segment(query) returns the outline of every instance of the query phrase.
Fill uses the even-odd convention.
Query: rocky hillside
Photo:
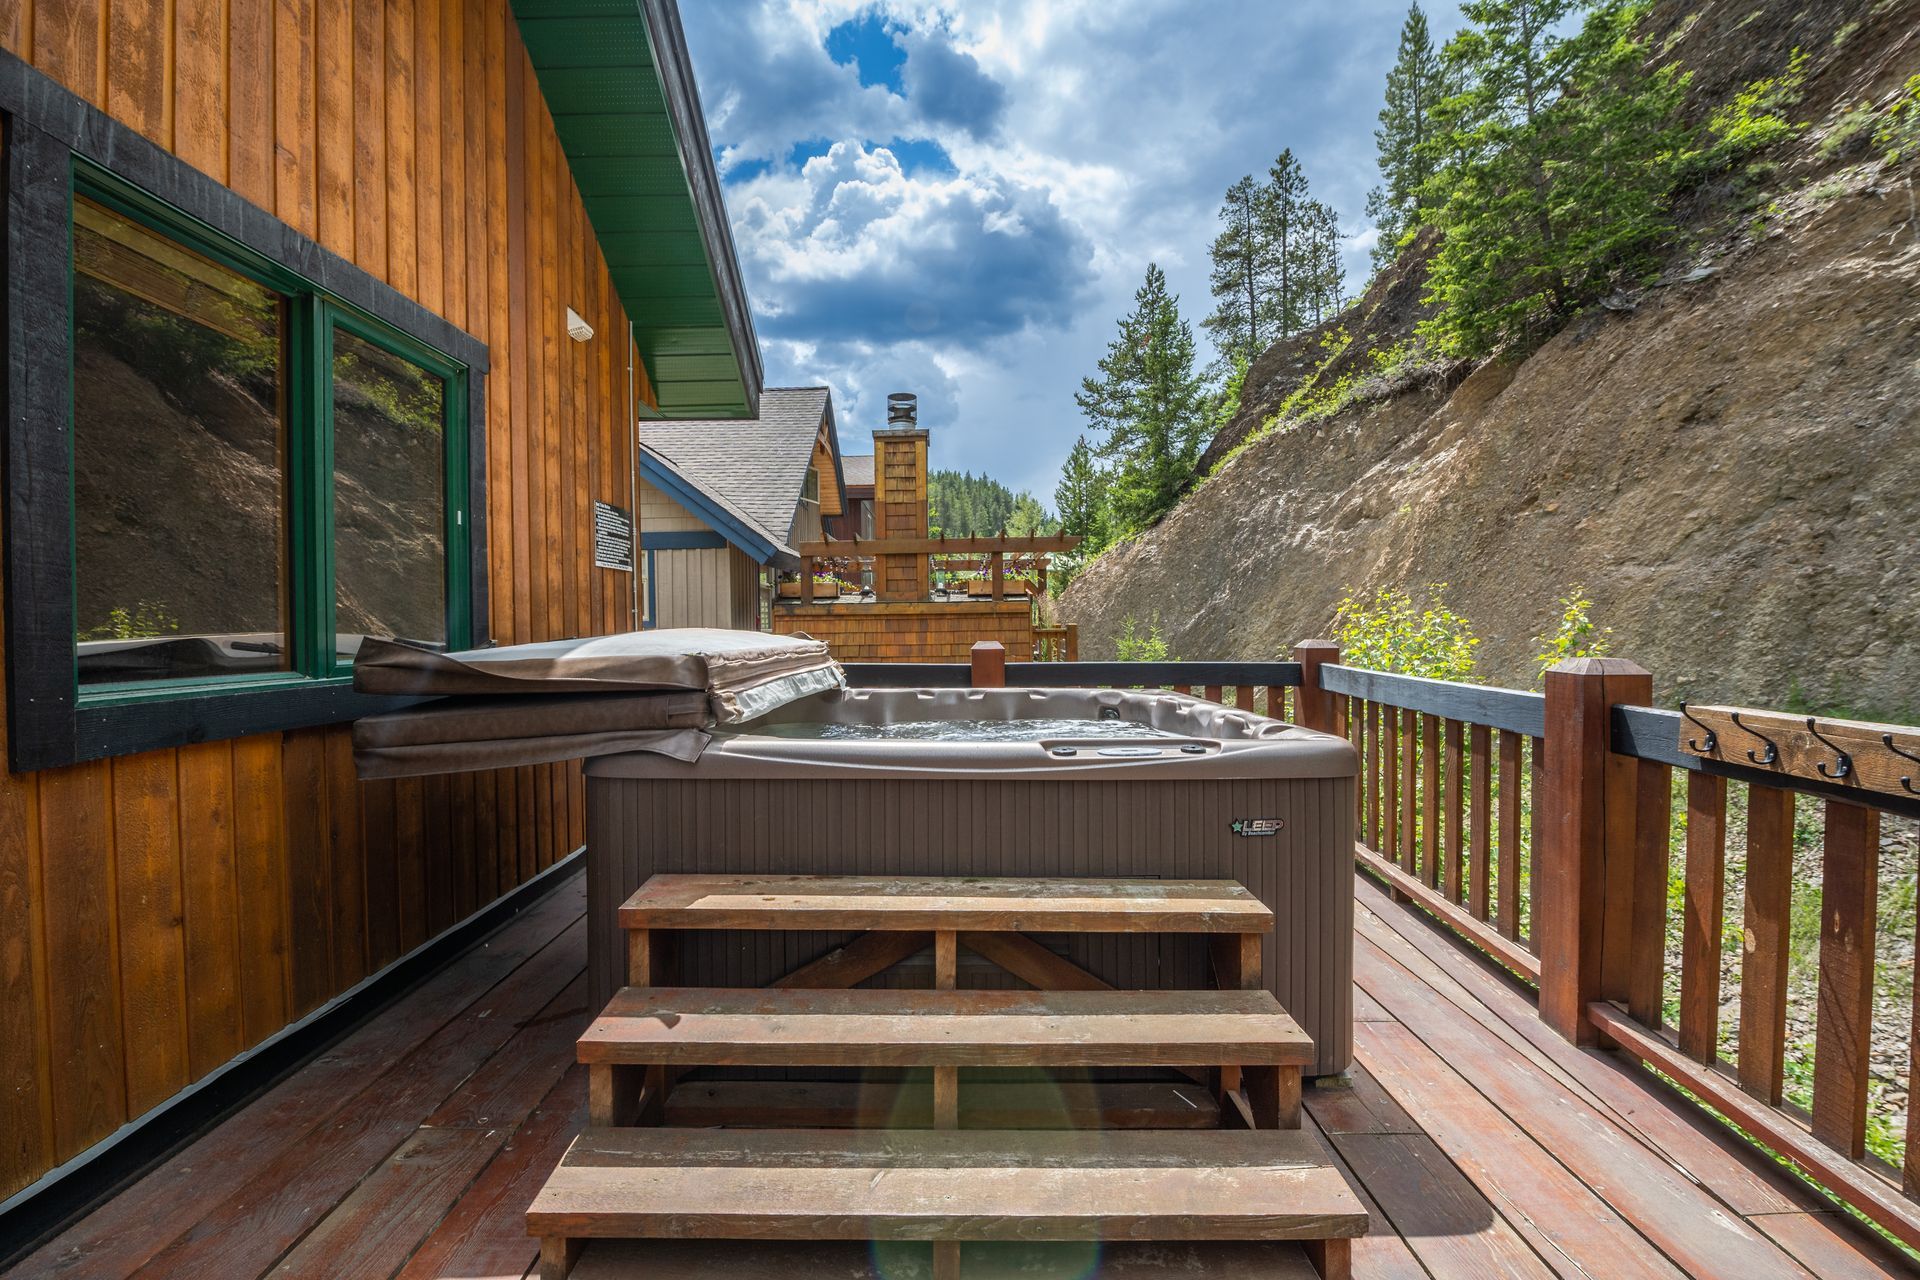
[[[1618,651],[1653,670],[1660,698],[1750,700],[1911,718],[1920,712],[1920,218],[1913,156],[1891,163],[1861,126],[1860,104],[1885,104],[1920,67],[1920,1],[1713,0],[1664,6],[1653,17],[1657,40],[1693,70],[1692,105],[1702,116],[1744,84],[1783,71],[1797,48],[1807,54],[1805,89],[1789,114],[1807,127],[1753,173],[1690,193],[1684,235],[1657,285],[1611,298],[1526,357],[1373,376],[1337,414],[1260,431],[1325,350],[1317,333],[1272,348],[1252,369],[1242,411],[1208,453],[1213,474],[1158,526],[1101,557],[1056,603],[1061,617],[1081,624],[1084,656],[1109,657],[1123,619],[1157,617],[1176,657],[1273,657],[1298,639],[1326,632],[1335,603],[1346,591],[1447,582],[1447,599],[1482,635],[1482,679],[1526,685],[1533,677],[1534,637],[1551,631],[1558,597],[1581,584]],[[1354,368],[1408,336],[1418,312],[1424,246],[1414,245],[1343,319],[1355,339],[1340,357]]]

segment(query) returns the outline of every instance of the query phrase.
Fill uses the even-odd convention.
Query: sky
[[[1348,291],[1362,287],[1374,233],[1364,213],[1366,191],[1378,181],[1373,134],[1406,0],[948,0],[697,0],[681,9],[770,385],[830,386],[844,452],[867,453],[889,391],[917,392],[935,467],[983,472],[1050,503],[1062,459],[1086,427],[1072,396],[1097,365],[1151,262],[1163,268],[1210,361],[1202,319],[1210,310],[1207,255],[1225,188],[1291,146],[1318,197],[1338,209],[1347,238]],[[1427,6],[1437,41],[1462,25],[1451,3]]]

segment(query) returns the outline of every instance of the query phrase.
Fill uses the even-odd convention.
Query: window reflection
[[[81,684],[274,672],[289,669],[284,367],[285,303],[281,295],[88,199],[74,201],[74,521],[78,673]]]
[[[447,639],[446,597],[445,388],[443,379],[346,331],[335,330],[333,380],[336,606],[338,660],[349,662],[365,635],[389,636],[442,645]]]

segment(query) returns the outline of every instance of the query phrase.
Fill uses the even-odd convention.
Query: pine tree
[[[1382,184],[1368,194],[1367,215],[1374,219],[1378,234],[1372,253],[1376,270],[1391,263],[1405,234],[1419,224],[1419,194],[1433,175],[1437,125],[1436,111],[1445,93],[1447,80],[1441,55],[1433,44],[1425,14],[1416,3],[1411,5],[1402,27],[1396,61],[1386,80],[1385,104],[1379,114],[1380,127],[1375,133]]]
[[[1272,336],[1264,324],[1272,272],[1271,249],[1263,213],[1264,188],[1247,174],[1229,188],[1218,216],[1225,226],[1210,248],[1212,294],[1218,305],[1203,322],[1223,358],[1230,362],[1237,357],[1251,358],[1263,350],[1262,335]]]
[[[1125,535],[1146,527],[1171,510],[1194,473],[1206,419],[1202,378],[1194,370],[1195,346],[1191,327],[1179,316],[1178,298],[1167,291],[1165,277],[1157,265],[1149,265],[1144,283],[1135,296],[1135,310],[1119,322],[1119,333],[1099,363],[1100,377],[1086,377],[1075,401],[1093,425],[1106,433],[1099,451],[1114,462],[1109,501],[1114,533]]]
[[[1285,149],[1272,164],[1260,208],[1265,233],[1271,247],[1274,283],[1265,313],[1277,338],[1291,335],[1305,327],[1304,297],[1300,286],[1304,264],[1302,226],[1309,199],[1308,184],[1302,168],[1290,149]]]
[[[1306,310],[1310,311],[1312,326],[1317,327],[1338,312],[1344,303],[1344,261],[1342,255],[1342,241],[1337,212],[1330,206],[1317,200],[1308,202],[1302,213],[1301,259]]]
[[[1562,41],[1553,26],[1586,5],[1584,0],[1472,0],[1463,10],[1476,25],[1450,40],[1446,53],[1468,86],[1439,111],[1446,162],[1429,180],[1425,202],[1444,234],[1428,275],[1427,301],[1438,306],[1420,333],[1450,354],[1477,355],[1537,335],[1578,307],[1647,269],[1672,226],[1668,196],[1693,154],[1691,131],[1677,122],[1686,80],[1674,66],[1649,69],[1646,44],[1633,33],[1646,5],[1610,0],[1592,9],[1578,34]]]
[[[1062,532],[1083,537],[1083,549],[1096,551],[1104,545],[1107,521],[1106,504],[1106,478],[1084,434],[1078,437],[1066,460],[1054,496]]]

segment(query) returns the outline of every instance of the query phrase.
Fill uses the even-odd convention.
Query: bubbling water
[[[966,719],[904,721],[885,724],[871,724],[806,721],[771,724],[752,728],[754,734],[796,739],[845,740],[901,740],[947,742],[1037,742],[1055,739],[1160,739],[1184,737],[1127,720],[1053,719],[972,720]]]

